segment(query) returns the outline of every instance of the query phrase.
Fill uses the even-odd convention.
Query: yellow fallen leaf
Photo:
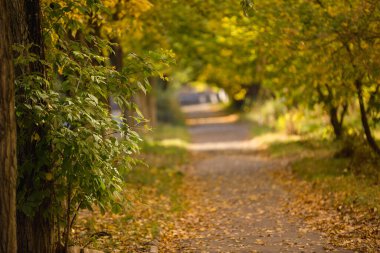
[[[261,239],[256,239],[255,242],[255,244],[260,245],[265,245],[265,242]]]

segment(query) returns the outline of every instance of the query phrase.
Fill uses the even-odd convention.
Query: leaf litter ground
[[[96,211],[92,213],[82,213],[75,234],[78,241],[88,238],[92,231],[107,230],[113,235],[112,239],[106,237],[93,243],[93,247],[112,252],[186,252],[378,252],[378,232],[377,223],[358,224],[336,212],[327,205],[321,204],[323,197],[306,183],[294,178],[286,168],[290,161],[284,158],[270,158],[257,149],[255,143],[239,147],[239,143],[250,137],[248,129],[244,123],[219,121],[215,124],[203,119],[215,116],[215,111],[201,108],[201,112],[194,110],[189,113],[193,123],[190,129],[192,140],[191,163],[181,167],[184,177],[180,176],[181,184],[176,183],[170,187],[170,191],[160,191],[160,183],[136,185],[131,185],[127,194],[132,205],[128,212],[118,215],[108,214],[102,215]],[[169,184],[163,178],[162,170],[152,170],[156,181],[163,180],[162,184]],[[362,235],[360,229],[367,231],[368,237],[360,239]],[[163,159],[158,159],[157,154],[153,163],[159,163]],[[201,124],[196,123],[197,117],[202,117]],[[359,232],[360,236],[356,235],[353,231]],[[173,169],[169,174],[176,174]]]

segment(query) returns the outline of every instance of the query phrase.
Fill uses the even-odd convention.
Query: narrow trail
[[[299,218],[294,217],[282,208],[290,196],[271,179],[269,172],[284,166],[285,161],[268,159],[258,152],[258,144],[251,141],[248,125],[239,122],[233,115],[225,116],[215,107],[208,105],[197,105],[195,106],[187,106],[184,110],[187,115],[192,142],[190,146],[195,160],[189,173],[193,179],[192,184],[195,189],[201,189],[201,199],[191,207],[197,209],[200,213],[204,212],[202,217],[191,217],[196,220],[192,230],[192,234],[187,238],[179,240],[177,252],[278,252],[352,252],[347,250],[334,248],[320,233],[316,232],[305,226]]]

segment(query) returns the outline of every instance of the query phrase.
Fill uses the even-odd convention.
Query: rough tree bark
[[[344,102],[340,105],[341,104],[335,105],[334,102],[334,94],[332,88],[327,84],[324,85],[324,86],[327,92],[327,94],[325,94],[320,86],[317,86],[317,90],[319,97],[319,101],[324,104],[328,112],[330,120],[330,123],[333,128],[333,129],[336,139],[341,139],[343,135],[344,131],[343,124],[345,116],[347,112],[348,107],[348,103]],[[342,108],[339,114],[339,111],[340,107]]]
[[[123,67],[123,50],[119,43],[118,39],[112,39],[111,42],[116,44],[118,45],[113,45],[112,48],[114,52],[114,54],[110,54],[110,61],[113,66],[115,66],[115,68],[117,71],[121,71]]]
[[[51,215],[46,211],[50,209],[51,201],[47,197],[37,209],[32,217],[26,215],[21,211],[17,210],[17,242],[18,252],[23,253],[50,253],[54,252],[54,220]],[[41,8],[39,0],[13,0],[7,2],[11,3],[12,13],[11,17],[12,43],[25,46],[32,45],[29,52],[37,55],[40,59],[44,59],[44,47],[41,24],[42,20]],[[18,140],[17,149],[17,158],[18,166],[21,167],[24,163],[38,160],[38,156],[36,153],[36,142],[29,137],[36,131],[42,139],[46,132],[43,126],[35,126],[28,128],[17,128],[19,136],[24,136],[23,140]],[[38,62],[32,62],[27,66],[17,66],[15,70],[16,78],[25,75],[32,73],[44,76],[45,70],[43,65]],[[34,180],[35,175],[48,171],[50,168],[41,168],[37,167],[31,169],[20,178],[19,185],[32,190],[35,188]],[[23,94],[23,90],[19,89],[16,93],[16,105],[27,102],[27,98]],[[46,191],[49,191],[49,185],[46,185]]]
[[[364,102],[362,84],[361,80],[356,80],[355,83],[359,104],[360,109],[362,126],[368,143],[372,149],[376,154],[380,156],[380,148],[376,142],[376,141],[373,136],[370,128],[366,110]]]
[[[342,106],[342,110],[339,118],[339,112],[338,114],[339,108],[340,107],[336,106],[330,105],[329,114],[330,120],[331,126],[332,124],[333,129],[336,139],[341,139],[343,135],[344,132],[343,125],[344,118],[346,114],[348,107],[347,103]]]
[[[151,77],[153,78],[149,78],[150,86],[151,84],[151,89],[150,93],[146,95],[147,111],[147,116],[146,116],[149,121],[151,127],[156,127],[157,123],[157,96],[156,91],[158,86],[158,82],[160,82],[160,78],[158,77]]]
[[[17,253],[16,226],[16,192],[17,174],[16,145],[16,127],[15,110],[14,77],[14,70],[11,43],[10,19],[11,11],[9,1],[5,0],[0,0],[0,89],[0,222],[1,226],[0,231],[0,253]]]

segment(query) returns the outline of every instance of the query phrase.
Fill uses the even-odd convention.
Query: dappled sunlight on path
[[[188,147],[192,152],[193,161],[185,171],[187,175],[189,188],[189,197],[192,201],[187,215],[178,224],[172,235],[176,241],[176,250],[170,249],[174,252],[326,252],[334,251],[339,252],[351,252],[345,250],[333,248],[320,233],[305,225],[300,219],[293,216],[284,207],[289,199],[289,194],[271,179],[271,172],[287,165],[287,160],[274,160],[259,155],[259,152],[243,152],[263,150],[267,144],[274,141],[286,140],[288,137],[277,134],[264,135],[252,139],[248,124],[239,121],[237,117],[225,115],[216,105],[197,105],[192,107],[188,105],[184,110],[190,119],[189,129],[192,139]]]
[[[229,150],[254,151],[265,149],[268,145],[270,143],[277,141],[293,141],[298,139],[300,137],[294,136],[289,136],[279,133],[270,133],[252,138],[251,135],[248,124],[244,122],[239,121],[239,114],[228,114],[224,113],[220,105],[210,104],[202,104],[200,105],[193,105],[184,107],[183,110],[187,116],[186,122],[189,127],[189,130],[192,137],[192,142],[188,145],[188,149],[192,151],[225,151]]]
[[[237,114],[230,114],[232,115],[222,116],[213,117],[197,118],[190,118],[186,120],[186,124],[189,126],[201,125],[218,124],[226,124],[233,123],[237,121],[239,117]]]
[[[215,141],[205,142],[191,143],[187,145],[188,149],[192,151],[252,151],[260,151],[266,149],[270,143],[277,142],[281,142],[294,141],[300,138],[296,136],[292,137],[288,137],[282,134],[266,134],[261,136],[247,140],[235,141]],[[196,132],[194,129],[192,133]]]

